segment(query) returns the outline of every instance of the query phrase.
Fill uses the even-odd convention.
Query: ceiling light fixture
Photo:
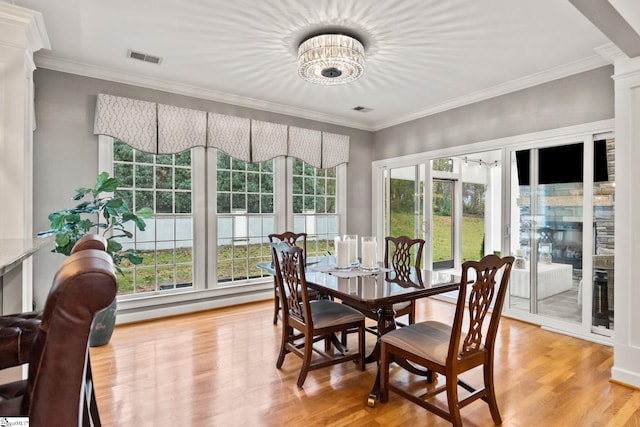
[[[304,41],[299,45],[298,52],[299,67],[298,72],[301,77],[310,82],[321,85],[332,85],[348,83],[357,79],[364,73],[364,62],[365,56],[363,44],[355,38],[342,34],[321,34],[310,38]]]

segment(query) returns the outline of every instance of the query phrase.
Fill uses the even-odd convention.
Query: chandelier
[[[359,78],[364,73],[364,47],[361,42],[354,38],[343,34],[322,34],[310,38],[302,42],[298,47],[299,74],[302,78],[310,82],[321,85],[332,85],[348,83]]]

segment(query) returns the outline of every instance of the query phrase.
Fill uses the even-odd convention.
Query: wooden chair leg
[[[388,354],[386,350],[386,344],[382,342],[381,347],[381,352],[379,364],[379,372],[380,376],[379,381],[379,394],[380,402],[384,403],[388,402],[388,398],[389,394],[388,390],[389,372],[389,361]]]
[[[298,387],[302,387],[304,383],[310,367],[313,350],[312,345],[313,347],[313,337],[309,337],[305,335],[304,340],[305,340],[304,347],[304,356],[302,365],[300,373],[297,382]]]
[[[280,309],[280,300],[279,295],[277,289],[274,289],[274,313],[273,324],[276,325],[278,321],[278,316]]]
[[[360,355],[359,360],[361,371],[365,371],[365,341],[364,320],[363,323],[359,331],[359,344],[358,346]],[[344,335],[346,338],[346,333],[345,331]]]
[[[447,377],[446,379],[447,383],[446,388],[447,399],[449,408],[449,412],[451,417],[451,422],[454,427],[462,427],[462,422],[459,405],[457,388],[458,386],[457,376],[452,376],[451,378]]]
[[[502,423],[501,417],[497,403],[494,386],[493,375],[493,367],[491,363],[487,363],[484,367],[484,383],[487,396],[487,401],[494,424],[501,425]]]
[[[293,332],[293,328],[287,327],[283,324],[282,332],[281,345],[280,352],[277,361],[276,366],[279,370],[282,366],[287,352],[287,345]]]

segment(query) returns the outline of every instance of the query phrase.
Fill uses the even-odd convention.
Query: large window
[[[191,286],[193,282],[193,266],[192,183],[191,152],[187,151],[173,155],[156,155],[140,152],[116,140],[113,144],[113,175],[120,182],[115,196],[123,198],[134,211],[144,207],[151,207],[155,217],[145,220],[147,225],[145,231],[139,231],[130,226],[134,237],[123,241],[124,248],[133,248],[139,251],[144,260],[142,264],[135,266],[125,262],[122,266],[123,275],[119,279],[119,294],[138,294]]]
[[[268,242],[268,235],[275,232],[274,191],[274,160],[251,164],[233,158],[219,150],[217,154],[216,181],[218,242],[217,249],[217,283],[250,279],[256,277],[261,277],[265,272],[257,267],[257,263],[271,258]]]
[[[138,151],[112,138],[101,137],[101,168],[112,172],[119,182],[117,195],[125,199],[132,209],[151,207],[155,215],[146,221],[146,230],[142,232],[130,228],[134,238],[122,240],[124,247],[137,249],[145,260],[139,265],[123,264],[119,295],[126,295],[130,298],[187,291],[228,288],[224,292],[242,292],[238,286],[264,282],[268,275],[256,265],[271,258],[268,234],[289,230],[308,233],[309,256],[323,255],[333,251],[333,238],[340,233],[345,205],[338,202],[339,188],[344,188],[344,165],[328,169],[317,169],[297,159],[277,158],[259,163],[246,163],[217,150],[198,148],[171,155],[156,155]]]
[[[292,163],[292,209],[295,232],[307,232],[307,248],[308,256],[321,256],[333,251],[333,238],[338,234],[339,226],[339,220],[337,212],[337,202],[336,189],[337,185],[336,168],[326,169],[318,169],[311,166],[298,159],[293,158]]]

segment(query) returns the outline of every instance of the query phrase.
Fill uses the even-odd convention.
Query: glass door
[[[510,228],[507,233],[510,252],[516,257],[510,280],[507,309],[511,316],[580,336],[612,336],[614,325],[614,278],[615,144],[611,134],[597,136],[587,135],[577,138],[567,138],[561,143],[534,143],[523,149],[509,150],[510,170]]]
[[[509,307],[557,321],[580,325],[583,320],[582,298],[581,289],[583,285],[583,249],[591,238],[584,239],[585,178],[584,174],[585,144],[578,142],[567,144],[513,151],[511,155],[511,251],[517,258],[510,279]]]
[[[455,217],[455,187],[456,181],[447,179],[433,178],[432,183],[432,223],[431,227],[432,263],[434,270],[452,268],[454,267],[454,259],[455,255],[454,251],[455,235],[454,231]]]
[[[412,165],[408,166],[386,169],[385,174],[385,181],[384,188],[385,194],[384,201],[385,205],[384,214],[384,236],[399,236],[404,235],[415,238],[425,238],[423,229],[424,223],[424,192],[425,170],[424,165]]]
[[[615,224],[614,220],[615,192],[615,176],[614,172],[615,156],[615,142],[613,138],[605,138],[594,141],[593,225],[592,231],[593,235],[592,291],[591,320],[592,332],[610,337],[614,328],[614,252],[615,243],[614,236]]]

